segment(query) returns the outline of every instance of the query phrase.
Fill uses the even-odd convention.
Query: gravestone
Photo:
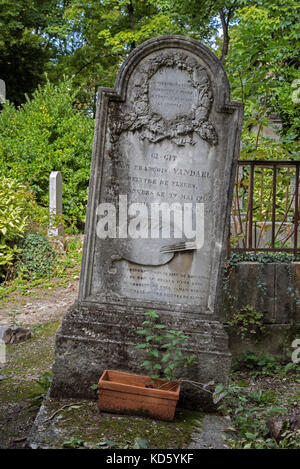
[[[214,54],[195,40],[179,36],[165,36],[150,40],[133,51],[120,69],[114,89],[99,87],[83,257],[78,301],[67,312],[57,336],[51,397],[94,397],[94,392],[89,386],[96,384],[104,368],[142,373],[140,352],[135,347],[140,339],[136,331],[143,321],[145,311],[155,310],[167,328],[181,330],[189,337],[187,351],[197,357],[193,368],[182,370],[182,376],[203,383],[211,381],[226,383],[231,361],[226,334],[217,316],[217,307],[222,288],[222,275],[229,225],[234,179],[239,148],[243,108],[242,104],[230,102],[228,81],[221,64]],[[212,409],[211,393],[185,385],[182,394],[185,404]],[[192,229],[191,224],[195,217],[199,216],[198,228]],[[182,222],[186,229],[181,235]],[[170,218],[165,214],[170,207]],[[162,210],[157,217],[157,207]],[[171,244],[174,248],[163,247]]]
[[[6,345],[2,339],[1,337],[0,340],[0,365],[5,364],[6,362]]]
[[[6,85],[4,80],[0,79],[0,104],[3,104],[5,102],[6,98]]]
[[[49,178],[49,223],[48,236],[64,236],[64,230],[63,226],[60,222],[59,218],[62,214],[62,176],[60,171],[51,171]]]

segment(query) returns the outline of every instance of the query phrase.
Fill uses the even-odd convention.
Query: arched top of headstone
[[[232,112],[235,108],[242,107],[242,103],[234,102],[230,102],[230,91],[229,84],[226,73],[221,62],[212,51],[198,41],[188,37],[177,35],[167,35],[154,38],[147,41],[133,50],[129,55],[120,68],[116,81],[114,89],[106,88],[100,88],[104,91],[115,94],[115,96],[125,100],[129,81],[132,73],[137,67],[140,62],[155,53],[162,51],[166,54],[168,49],[177,49],[181,51],[183,58],[185,50],[190,57],[198,58],[207,72],[210,80],[214,97],[216,109],[220,112]],[[177,64],[180,68],[180,57]],[[163,57],[160,58],[163,63]]]

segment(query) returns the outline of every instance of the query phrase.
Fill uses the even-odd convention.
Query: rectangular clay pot
[[[99,391],[99,409],[105,411],[115,413],[122,413],[148,416],[158,419],[171,421],[174,417],[176,405],[179,398],[180,387],[180,383],[176,382],[165,382],[159,378],[154,380],[150,377],[137,375],[111,370],[105,370],[102,375],[98,383]],[[155,386],[153,387],[145,387],[147,386]]]

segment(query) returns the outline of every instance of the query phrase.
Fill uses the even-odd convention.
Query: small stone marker
[[[3,104],[5,102],[6,98],[6,85],[4,80],[0,79],[0,104]]]
[[[3,338],[3,335],[5,332],[10,326],[6,325],[0,325],[0,365],[6,363],[6,345],[2,338]],[[5,378],[0,376],[0,382],[1,380]]]
[[[2,341],[6,344],[17,344],[21,342],[23,342],[32,338],[32,332],[28,329],[22,328],[24,327],[15,326],[11,326],[5,330],[2,337]]]
[[[4,332],[12,326],[3,324],[1,325],[0,326],[0,339],[2,340]]]
[[[62,224],[57,224],[57,216],[62,215],[62,176],[60,171],[51,171],[49,179],[49,223],[48,236],[64,236],[64,229]]]
[[[202,383],[227,383],[231,360],[227,336],[217,314],[218,301],[222,291],[222,280],[236,167],[239,149],[243,110],[243,104],[230,102],[228,81],[222,65],[212,52],[195,40],[180,36],[166,36],[149,40],[132,52],[120,69],[114,89],[99,88],[84,249],[78,301],[70,308],[57,335],[51,397],[95,397],[90,386],[97,383],[104,369],[112,369],[143,374],[141,352],[135,349],[139,339],[136,331],[141,325],[146,311],[155,310],[168,329],[182,330],[189,338],[187,350],[197,358],[193,367],[181,370],[181,376]],[[185,405],[206,409],[213,409],[212,395],[202,389],[183,384],[182,391]],[[197,228],[192,228],[194,219]],[[159,207],[160,215],[155,212]]]

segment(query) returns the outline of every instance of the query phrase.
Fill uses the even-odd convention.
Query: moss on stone
[[[11,447],[13,439],[24,435],[30,429],[41,402],[33,398],[46,392],[37,382],[42,374],[50,371],[53,362],[55,335],[60,323],[56,321],[35,327],[33,333],[33,337],[28,341],[15,345],[8,345],[6,349],[6,356],[7,360],[4,366],[0,370],[0,374],[2,378],[0,381],[0,421],[1,425],[0,448]]]
[[[34,333],[33,338],[28,341],[15,345],[8,345],[6,348],[7,361],[4,368],[1,371],[1,375],[8,377],[0,382],[0,393],[2,401],[17,401],[27,399],[39,389],[37,381],[42,374],[50,370],[53,362],[54,354],[54,342],[56,332],[59,326],[59,322],[53,322],[40,326]]]
[[[202,413],[181,409],[177,410],[174,422],[165,422],[142,417],[109,414],[100,412],[95,401],[83,401],[47,399],[44,404],[45,412],[42,422],[43,432],[37,432],[41,447],[63,447],[64,443],[70,439],[81,440],[88,444],[108,441],[113,442],[116,448],[132,448],[137,438],[147,440],[147,448],[178,448],[185,448],[190,444],[192,434],[200,429]],[[61,408],[52,420],[45,421]],[[72,403],[68,408],[63,407]]]

